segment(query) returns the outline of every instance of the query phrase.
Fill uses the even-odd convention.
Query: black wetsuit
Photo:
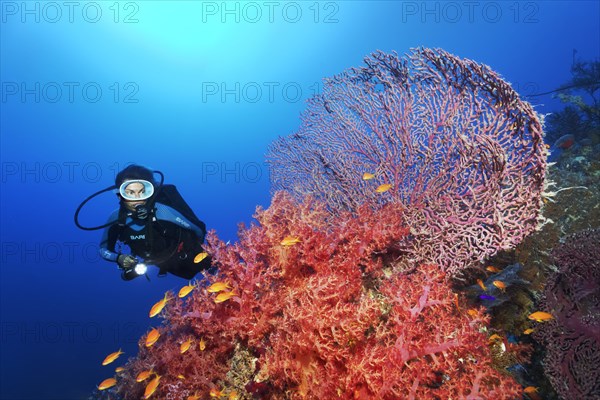
[[[208,257],[200,263],[194,263],[194,259],[197,254],[204,251],[202,247],[205,235],[205,226],[197,226],[172,207],[156,201],[153,221],[147,224],[145,220],[140,220],[133,217],[133,213],[128,212],[123,221],[119,221],[119,210],[115,210],[108,219],[112,224],[105,228],[100,245],[100,255],[108,261],[116,262],[119,255],[115,249],[118,240],[129,246],[133,255],[138,257],[150,264],[158,266],[162,275],[168,272],[185,279],[191,279],[200,271],[210,266],[210,258]],[[147,227],[153,231],[148,233]]]

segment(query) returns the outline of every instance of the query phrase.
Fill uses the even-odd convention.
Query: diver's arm
[[[115,210],[109,217],[107,222],[111,222],[112,224],[105,228],[103,234],[100,244],[99,253],[101,257],[108,261],[117,262],[119,254],[115,252],[115,247],[119,232],[119,228],[117,224],[118,218],[119,210]]]
[[[163,220],[168,221],[180,227],[188,230],[193,231],[200,240],[200,242],[204,242],[204,238],[206,233],[204,229],[196,225],[191,222],[179,212],[171,207],[160,203],[156,203],[156,218],[159,220]]]

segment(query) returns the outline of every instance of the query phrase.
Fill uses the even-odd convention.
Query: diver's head
[[[118,173],[115,180],[116,186],[120,189],[118,194],[123,205],[130,211],[136,211],[136,207],[145,205],[147,200],[152,197],[155,191],[156,183],[153,176],[153,172],[148,168],[138,165],[130,165]]]

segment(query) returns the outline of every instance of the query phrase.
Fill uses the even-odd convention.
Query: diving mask
[[[119,193],[125,201],[136,201],[145,200],[151,197],[154,193],[154,187],[152,183],[145,180],[137,179],[135,180],[128,180],[122,183],[119,189]]]

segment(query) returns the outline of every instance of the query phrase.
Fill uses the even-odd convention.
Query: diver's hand
[[[121,269],[123,269],[127,270],[133,268],[138,262],[138,260],[134,257],[130,255],[120,254],[117,259],[117,263]]]

